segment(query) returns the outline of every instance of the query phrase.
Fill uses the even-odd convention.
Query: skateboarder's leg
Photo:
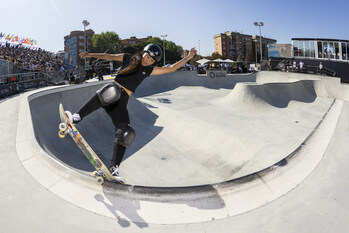
[[[121,123],[116,130],[116,137],[114,141],[113,151],[111,160],[110,167],[115,166],[119,166],[121,163],[127,147],[131,145],[132,144],[134,140],[136,135],[134,129],[127,123]]]
[[[80,116],[81,120],[89,114],[95,111],[101,107],[112,108],[117,103],[120,98],[122,94],[121,87],[119,86],[115,83],[109,83],[98,90],[96,94],[87,102],[85,104],[78,112]]]
[[[124,155],[126,151],[126,147],[119,145],[115,143],[114,143],[113,147],[112,158],[110,162],[110,163],[109,167],[118,166],[120,166],[121,163]]]
[[[98,109],[102,107],[102,105],[97,95],[94,95],[90,100],[86,102],[83,106],[78,112],[78,115],[79,113],[81,120],[89,114]]]
[[[126,149],[133,141],[135,137],[135,132],[130,126],[130,122],[129,115],[127,109],[127,105],[129,97],[126,92],[122,92],[120,99],[116,105],[109,107],[105,107],[105,109],[112,120],[115,127],[115,132],[116,137],[114,141],[112,157],[110,167],[115,166],[119,166],[122,160],[125,153]],[[124,137],[126,134],[126,138]]]

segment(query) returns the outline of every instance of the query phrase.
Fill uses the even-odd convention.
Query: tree
[[[159,45],[162,49],[163,45],[163,40],[162,40],[158,37],[153,37],[147,41],[147,44],[152,43]]]
[[[211,58],[212,60],[219,59],[223,59],[223,56],[221,55],[217,52],[216,52],[212,54]]]
[[[143,48],[149,43],[145,42],[141,42],[139,43],[133,44],[123,48],[122,51],[124,53],[134,54],[137,53],[142,52]]]
[[[105,31],[107,32],[103,32],[100,34],[95,34],[92,38],[92,45],[91,52],[100,53],[106,53],[104,52],[110,53],[114,53],[114,54],[122,52],[121,47],[121,41],[117,33],[113,32],[111,32]]]
[[[182,51],[183,53],[183,49],[182,47],[175,44],[174,42],[170,41],[166,41],[166,63],[174,63],[181,59]]]
[[[200,60],[200,56],[197,54],[190,60],[189,64],[190,62],[190,64],[196,66],[194,65],[198,65],[197,61]]]

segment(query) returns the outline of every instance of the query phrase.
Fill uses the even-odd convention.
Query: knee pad
[[[96,93],[103,107],[104,107],[117,102],[120,98],[121,94],[121,88],[120,86],[113,82],[106,85],[99,89]]]
[[[114,141],[116,144],[126,147],[130,146],[133,142],[135,140],[136,134],[135,130],[130,126],[127,124],[122,125],[116,129],[116,137]]]

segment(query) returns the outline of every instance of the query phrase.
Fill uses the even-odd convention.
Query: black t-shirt
[[[154,66],[142,66],[142,64],[138,71],[134,72],[130,74],[122,75],[118,75],[115,77],[115,81],[132,92],[135,92],[136,88],[141,84],[143,80],[151,74],[154,68]],[[124,54],[123,59],[123,64],[121,70],[129,65],[131,56],[128,54]]]

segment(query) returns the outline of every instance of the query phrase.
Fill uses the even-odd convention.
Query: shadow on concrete
[[[107,182],[103,184],[104,197],[99,194],[95,196],[96,200],[104,204],[107,208],[116,218],[120,226],[125,228],[130,227],[132,223],[142,229],[147,227],[153,222],[149,222],[141,216],[142,208],[142,204],[145,208],[149,208],[149,204],[144,204],[145,202],[164,203],[170,208],[170,206],[180,206],[184,204],[190,207],[194,208],[193,213],[197,210],[215,210],[225,208],[225,203],[212,185],[208,185],[189,187],[170,187],[166,188],[162,187],[147,187],[117,184]],[[155,208],[151,210],[153,216],[167,216],[168,214],[168,209]],[[180,216],[182,209],[177,211]],[[144,212],[149,213],[149,209]],[[151,219],[152,216],[146,216]],[[172,209],[170,212],[174,212]]]
[[[296,101],[306,103],[311,103],[315,101],[317,97],[315,90],[313,81],[305,80],[300,81],[291,83],[271,83],[259,85],[255,85],[249,86],[256,97],[262,99],[267,103],[275,107],[280,108],[286,108],[289,104],[290,101]]]

